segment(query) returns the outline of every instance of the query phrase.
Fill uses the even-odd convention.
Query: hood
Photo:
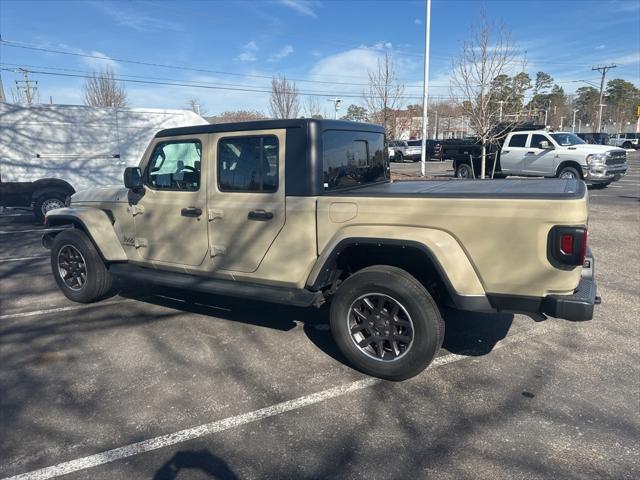
[[[570,150],[576,150],[582,152],[586,154],[597,153],[603,153],[611,151],[622,152],[627,152],[621,148],[608,145],[588,144],[577,144],[579,145],[567,146],[562,146],[559,148]]]
[[[128,189],[121,187],[98,187],[80,191],[71,196],[71,200],[73,204],[77,203],[94,202],[127,202]]]

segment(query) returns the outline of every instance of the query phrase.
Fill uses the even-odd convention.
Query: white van
[[[46,211],[64,206],[66,197],[78,191],[98,186],[121,185],[124,167],[137,165],[146,147],[157,131],[168,128],[207,124],[203,118],[189,110],[174,110],[135,108],[100,108],[72,105],[32,105],[0,103],[0,206],[32,208],[37,218],[42,220]]]

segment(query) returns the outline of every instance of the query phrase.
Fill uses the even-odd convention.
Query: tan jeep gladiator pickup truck
[[[587,244],[587,194],[584,182],[577,180],[445,181],[390,182],[383,128],[374,125],[328,120],[294,119],[185,127],[161,131],[152,140],[138,166],[124,170],[124,188],[99,188],[78,192],[69,199],[67,207],[49,211],[45,219],[49,229],[42,242],[51,249],[51,265],[56,282],[67,297],[78,302],[92,302],[107,294],[113,275],[150,283],[297,306],[317,306],[329,301],[332,334],[339,348],[355,367],[371,375],[400,381],[417,374],[431,362],[443,342],[444,328],[440,306],[480,312],[522,312],[539,319],[546,315],[573,320],[591,320],[594,304],[599,303]]]

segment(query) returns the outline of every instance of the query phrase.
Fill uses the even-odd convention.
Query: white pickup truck
[[[567,179],[583,179],[587,184],[605,186],[619,179],[627,173],[626,151],[621,148],[605,145],[587,144],[575,134],[568,132],[552,132],[544,130],[530,130],[528,131],[514,131],[506,137],[497,157],[498,161],[495,167],[496,177],[517,176],[552,177]],[[456,177],[470,177],[479,176],[479,144],[468,143],[453,155]],[[493,152],[489,152],[486,171],[490,173],[493,168]],[[469,159],[473,157],[473,167]]]

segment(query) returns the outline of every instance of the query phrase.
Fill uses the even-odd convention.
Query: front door
[[[263,258],[285,223],[284,161],[285,149],[285,130],[267,130],[263,131],[212,134],[211,141],[215,167],[209,169],[210,178],[209,182],[208,207],[210,251],[216,269],[251,273],[257,270]]]
[[[522,168],[524,173],[528,175],[533,175],[552,176],[555,171],[554,166],[554,162],[555,152],[551,149],[542,149],[540,145],[545,140],[550,146],[554,146],[550,138],[542,134],[530,134],[529,146],[526,150],[525,156]]]
[[[206,256],[208,247],[208,238],[206,214],[206,184],[200,171],[207,168],[208,135],[174,137],[170,139],[156,139],[150,150],[146,163],[142,165],[144,182],[144,192],[129,208],[135,220],[136,238],[128,240],[134,242],[141,257],[146,260],[173,264],[194,266],[201,265]]]

